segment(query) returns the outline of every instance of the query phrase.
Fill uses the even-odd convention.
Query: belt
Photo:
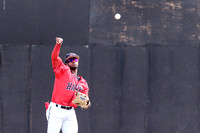
[[[56,104],[56,107],[60,107],[60,108],[68,110],[72,109],[72,107],[59,105],[60,104]]]

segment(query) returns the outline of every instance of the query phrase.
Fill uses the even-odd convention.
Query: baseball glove
[[[84,94],[79,92],[75,92],[76,98],[75,96],[74,100],[71,102],[81,107],[82,108],[87,109],[90,105],[90,101],[88,96]]]

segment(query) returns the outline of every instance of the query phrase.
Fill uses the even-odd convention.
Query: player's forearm
[[[52,60],[53,62],[53,60],[57,60],[59,56],[60,50],[60,48],[63,42],[63,39],[59,37],[57,37],[56,40],[56,44],[54,48],[51,56]]]
[[[52,52],[51,57],[52,61],[55,60],[57,60],[59,56],[60,50],[61,45],[57,44],[56,44]]]
[[[58,37],[56,39],[56,44],[52,52],[51,58],[52,60],[52,64],[53,68],[56,68],[58,65],[59,67],[59,65],[62,61],[63,60],[59,57],[60,49],[60,48],[63,42],[63,39]]]

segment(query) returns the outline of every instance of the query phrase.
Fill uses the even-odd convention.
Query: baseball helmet
[[[81,59],[80,58],[80,56],[78,54],[74,53],[67,53],[66,55],[65,64],[67,60],[71,58]]]

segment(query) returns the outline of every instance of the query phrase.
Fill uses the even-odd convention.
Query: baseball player
[[[55,79],[51,102],[50,102],[49,106],[46,106],[46,115],[48,123],[47,129],[47,133],[59,133],[61,129],[63,133],[77,133],[78,131],[78,124],[75,112],[75,110],[73,109],[77,108],[77,104],[75,104],[71,101],[76,97],[75,93],[80,92],[88,96],[89,87],[85,79],[84,79],[80,76],[77,75],[78,68],[79,64],[79,59],[80,59],[79,55],[78,55],[74,53],[70,53],[66,54],[66,58],[64,64],[61,58],[59,56],[61,46],[63,42],[62,38],[57,37],[56,40],[56,44],[52,52],[51,58],[52,60],[52,64],[53,70],[55,74]],[[88,102],[86,107],[84,108],[86,109],[90,106],[90,102]]]

